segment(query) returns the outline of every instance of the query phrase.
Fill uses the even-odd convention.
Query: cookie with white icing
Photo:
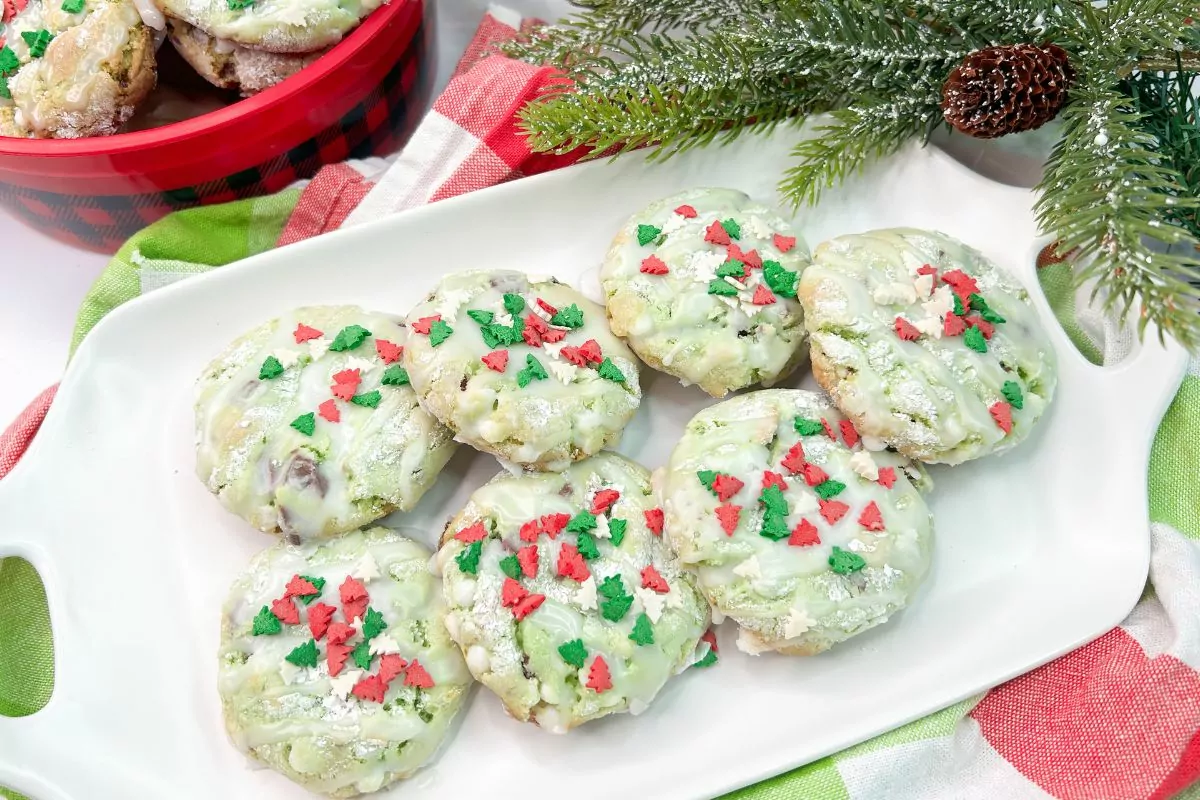
[[[855,428],[822,396],[803,390],[761,390],[704,409],[691,420],[660,478],[665,512],[665,535],[684,565],[698,569],[699,584],[714,608],[740,624],[738,647],[754,655],[769,650],[798,655],[813,655],[887,620],[907,604],[929,570],[933,545],[933,520],[918,488],[929,486],[922,470],[901,457],[888,452],[871,453],[863,448]]]
[[[310,790],[337,798],[376,791],[411,775],[434,755],[467,694],[471,680],[460,653],[444,629],[445,606],[435,577],[428,572],[428,549],[394,532],[378,527],[350,533],[328,542],[291,546],[281,542],[258,555],[231,588],[222,616],[218,685],[227,731],[237,749]]]
[[[811,359],[816,379],[873,446],[888,446],[923,462],[956,464],[1013,447],[1028,435],[1051,401],[1056,383],[1056,356],[1025,289],[975,249],[942,234],[914,229],[890,229],[839,237],[820,245],[799,286],[811,340]]]
[[[633,350],[652,367],[677,377],[686,385],[695,384],[715,397],[755,384],[769,386],[787,376],[803,359],[805,333],[802,308],[796,298],[797,277],[810,262],[806,245],[779,214],[737,190],[699,188],[659,200],[632,216],[615,237],[600,272],[612,331],[626,338]]]
[[[560,733],[584,722],[617,712],[641,713],[670,678],[697,660],[698,643],[709,623],[709,611],[690,574],[682,570],[661,537],[662,513],[651,491],[648,473],[640,466],[614,453],[604,453],[556,473],[501,474],[475,492],[466,506],[447,526],[437,558],[448,604],[447,627],[461,647],[473,676],[498,695],[512,717]]]
[[[154,0],[165,14],[193,25],[212,37],[255,49],[277,53],[311,53],[337,43],[363,19],[382,4],[382,0]]]
[[[288,53],[275,53],[243,46],[228,40],[212,37],[200,29],[181,20],[170,18],[168,22],[169,39],[178,53],[203,77],[215,86],[239,91],[243,96],[250,96],[273,86],[294,74],[323,55],[325,51],[298,54]]]
[[[224,506],[263,531],[283,534],[293,542],[348,532],[396,510],[410,510],[434,481],[456,447],[449,432],[419,406],[400,358],[408,336],[401,320],[351,306],[303,307],[257,328],[236,340],[205,369],[198,382],[196,404],[197,474]]]
[[[0,126],[1,136],[43,138],[74,138],[115,134],[155,86],[157,76],[153,33],[131,0],[32,0],[6,22],[0,42]]]
[[[605,326],[602,308],[553,278],[535,278],[516,271],[473,271],[448,275],[407,317],[412,335],[403,357],[422,405],[455,433],[457,439],[515,464],[539,470],[557,470],[615,444],[638,407],[641,397],[638,367],[632,352]]]

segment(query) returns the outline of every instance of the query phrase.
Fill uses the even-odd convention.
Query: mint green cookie
[[[813,264],[801,278],[799,294],[809,332],[814,375],[844,414],[851,418],[864,436],[923,462],[954,464],[1012,448],[1028,436],[1051,402],[1056,384],[1056,357],[1026,290],[976,250],[943,234],[915,229],[889,229],[839,237],[817,246]]]
[[[646,363],[716,397],[756,384],[769,386],[790,374],[804,358],[803,311],[795,296],[798,277],[810,262],[806,243],[777,212],[733,189],[695,188],[655,202],[630,217],[617,234],[600,269],[610,325]]]
[[[606,327],[602,309],[565,283],[514,271],[465,271],[446,276],[408,314],[409,341],[403,359],[422,406],[455,433],[457,440],[529,469],[556,470],[616,444],[641,402],[638,362],[627,346]]]
[[[813,655],[883,623],[905,607],[928,573],[933,550],[933,520],[918,488],[929,485],[923,471],[895,453],[866,451],[853,428],[824,396],[802,390],[763,390],[736,397],[703,410],[691,420],[669,460],[662,484],[667,538],[683,564],[698,570],[699,585],[713,607],[739,624],[738,647],[752,655],[771,650],[791,655]]]
[[[470,673],[500,698],[511,716],[559,733],[608,714],[644,711],[670,678],[699,658],[699,640],[709,624],[709,611],[690,573],[682,569],[659,534],[661,514],[643,467],[607,451],[557,473],[510,475],[505,471],[474,493],[465,508],[447,525],[437,559],[449,608],[447,627],[464,652]]]
[[[198,381],[195,405],[197,476],[225,507],[265,532],[279,533],[294,542],[331,536],[369,523],[393,511],[411,509],[434,482],[456,447],[449,431],[419,407],[415,393],[400,373],[399,358],[408,334],[397,319],[351,306],[316,306],[297,309],[240,337],[206,367]]]
[[[427,565],[431,554],[425,547],[387,529],[378,527],[350,533],[328,542],[291,546],[281,542],[258,554],[232,586],[222,614],[217,686],[230,740],[241,752],[315,793],[345,798],[376,791],[411,775],[435,755],[467,695],[472,679],[444,626],[445,604]],[[346,602],[347,590],[359,592],[358,607]]]
[[[310,53],[337,43],[364,18],[381,5],[381,0],[157,0],[164,13],[193,25],[210,36],[252,48],[275,53]]]

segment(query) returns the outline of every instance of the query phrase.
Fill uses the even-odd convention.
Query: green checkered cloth
[[[159,286],[272,249],[298,198],[298,189],[273,196],[175,213],[143,230],[119,251],[88,293],[80,310],[71,352],[94,325],[113,308]],[[53,683],[53,653],[46,599],[35,571],[23,560],[7,558],[0,566],[0,713],[14,717],[34,713],[49,700]],[[1200,453],[1200,376],[1188,375],[1155,440],[1150,476],[1151,520],[1167,524],[1189,538],[1200,539],[1200,488],[1193,479]],[[952,735],[981,698],[974,698],[815,763],[733,793],[729,798],[831,800],[851,798],[843,767],[852,760],[864,761],[887,748],[915,745]],[[1090,361],[1102,361],[1102,346],[1077,318],[1069,265],[1051,264],[1040,271],[1042,286],[1068,334]],[[0,796],[19,797],[0,788]],[[1200,792],[1188,790],[1183,796],[1199,796]]]

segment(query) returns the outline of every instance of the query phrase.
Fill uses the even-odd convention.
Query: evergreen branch
[[[908,91],[914,82],[940,81],[970,50],[915,19],[888,16],[873,0],[794,0],[740,15],[734,24],[725,19],[722,25],[681,38],[641,32],[634,28],[604,28],[603,41],[584,40],[596,20],[571,19],[530,42],[509,47],[509,52],[529,60],[548,60],[565,70],[568,85],[585,94],[603,94],[630,89],[643,90],[652,85],[664,89],[704,85],[727,88],[732,84],[751,85],[764,80],[794,84],[807,77],[821,77],[827,102],[833,105],[838,97]]]
[[[1172,51],[1183,46],[1184,30],[1189,27],[1192,14],[1196,12],[1194,4],[1189,10],[1186,3],[1175,0],[1110,0],[1097,15],[1103,22],[1103,31],[1093,31],[1095,35],[1089,43],[1096,50],[1102,49],[1128,59],[1129,44],[1135,43],[1138,51],[1143,53],[1155,50]]]
[[[1138,126],[1154,138],[1156,151],[1178,174],[1187,196],[1200,197],[1200,100],[1191,89],[1200,76],[1197,69],[1187,69],[1182,55],[1177,55],[1175,62],[1169,69],[1157,72],[1142,71],[1120,84],[1119,89],[1129,98],[1132,108],[1141,115]],[[1200,210],[1186,208],[1176,205],[1166,218],[1170,223],[1183,226],[1194,236],[1200,237]]]
[[[606,95],[623,92],[644,92],[655,86],[664,92],[693,89],[714,102],[719,98],[745,99],[767,91],[772,87],[793,85],[797,82],[790,75],[776,71],[771,64],[757,58],[757,52],[742,36],[715,34],[679,39],[653,34],[630,37],[610,45],[609,52],[596,55],[569,70],[569,78],[575,89],[588,94]]]
[[[646,27],[655,32],[661,32],[673,28],[679,28],[694,32],[713,23],[736,20],[749,11],[751,6],[756,4],[747,0],[713,0],[709,2],[699,3],[694,0],[658,0],[652,3],[645,0],[571,0],[572,5],[586,10],[588,19],[611,28],[622,28],[628,30],[638,30]]]
[[[619,153],[650,145],[658,148],[656,156],[664,157],[718,140],[728,142],[747,130],[765,131],[788,119],[820,109],[810,103],[791,104],[787,98],[761,98],[735,103],[713,98],[697,88],[665,94],[652,86],[644,94],[621,89],[604,98],[564,93],[538,103],[526,105],[520,112],[520,125],[534,151],[562,153],[586,146],[589,158],[614,150]]]
[[[807,138],[793,148],[792,155],[799,162],[787,171],[780,185],[780,192],[797,207],[803,204],[816,205],[825,189],[833,187],[851,175],[861,171],[869,161],[892,154],[915,136],[929,134],[942,120],[941,106],[931,97],[912,97],[875,105],[857,105],[831,112],[831,123],[817,125],[812,138]]]
[[[1040,42],[1059,26],[1059,3],[1054,0],[931,0],[926,4],[917,4],[915,13],[926,13],[932,23],[953,30],[971,50],[1002,44]]]
[[[567,67],[586,64],[595,56],[607,50],[619,48],[642,32],[656,33],[673,30],[696,33],[723,23],[733,22],[748,13],[751,0],[715,0],[709,3],[697,3],[692,0],[662,0],[655,2],[640,0],[571,0],[574,6],[585,9],[584,13],[567,17],[553,25],[542,26],[528,37],[504,44],[501,49],[508,55],[531,63],[552,63]]]
[[[789,71],[819,79],[837,88],[828,99],[851,98],[860,101],[919,91],[935,83],[940,86],[947,73],[973,49],[956,36],[948,36],[921,17],[895,12],[895,4],[858,0],[807,0],[799,14],[780,14],[772,20],[755,19],[744,22],[744,38],[759,43],[757,56],[780,72]]]
[[[849,102],[934,93],[950,70],[968,53],[965,47],[917,19],[887,17],[887,5],[868,0],[797,0],[772,6],[771,13],[745,14],[738,29],[719,29],[682,38],[646,33],[610,32],[605,49],[562,63],[568,78],[544,99],[525,108],[520,117],[534,150],[563,152],[584,145],[595,155],[616,146],[621,151],[653,144],[666,155],[720,138],[726,141],[739,135],[748,120],[751,130],[772,126],[792,116],[841,107]]]
[[[721,138],[724,142],[738,136],[749,122],[751,130],[763,130],[793,116],[823,109],[815,83],[772,72],[770,65],[760,61],[740,36],[704,35],[689,39],[676,39],[652,34],[633,36],[611,46],[615,55],[598,55],[571,71],[571,78],[537,103],[528,104],[519,114],[533,150],[563,152],[585,145],[593,156],[615,147],[621,152],[652,144],[665,156]]]
[[[1077,273],[1078,281],[1095,280],[1094,301],[1098,299],[1106,312],[1117,312],[1123,321],[1140,299],[1139,334],[1150,321],[1189,348],[1200,346],[1200,287],[1187,283],[1200,268],[1195,249],[1200,243],[1184,229],[1163,220],[1176,210],[1200,208],[1200,201],[1188,194],[1177,173],[1154,152],[1155,140],[1137,127],[1141,117],[1131,109],[1128,98],[1109,85],[1080,82],[1073,89],[1074,102],[1063,112],[1064,134],[1048,162],[1036,208],[1040,225],[1060,238],[1060,252],[1075,250],[1081,268]]]

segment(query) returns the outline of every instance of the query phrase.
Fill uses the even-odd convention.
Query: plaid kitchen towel
[[[1174,796],[1200,800],[1200,708],[1200,429],[1200,363],[1196,361],[1156,436],[1149,475],[1152,561],[1148,586],[1138,605],[1121,625],[1080,649],[993,690],[820,761],[732,794],[740,800],[1165,800]],[[174,214],[130,239],[96,283],[82,307],[74,344],[112,307],[163,284],[323,232],[573,162],[576,156],[531,155],[515,127],[513,111],[547,86],[553,72],[489,54],[491,44],[514,35],[526,21],[503,9],[494,9],[485,19],[453,79],[403,151],[380,175],[377,164],[329,166],[300,191]],[[44,597],[29,565],[11,558],[0,567],[0,714],[27,714],[45,704],[52,682],[52,653]],[[1048,263],[1040,273],[1043,288],[1072,339],[1094,361],[1115,361],[1128,347],[1128,338],[1075,303],[1068,263]],[[53,397],[53,389],[42,394],[0,439],[0,478],[10,469],[33,436]]]

